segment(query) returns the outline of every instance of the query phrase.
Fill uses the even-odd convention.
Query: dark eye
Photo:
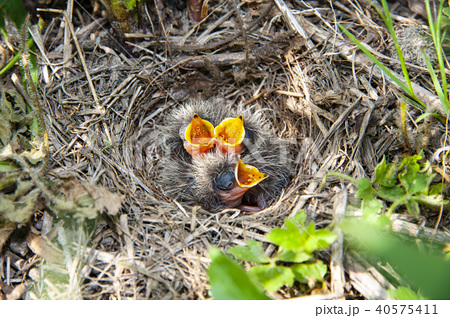
[[[230,190],[234,187],[235,183],[235,176],[233,171],[225,171],[227,172],[223,172],[216,177],[214,181],[218,189],[226,191],[226,190]]]

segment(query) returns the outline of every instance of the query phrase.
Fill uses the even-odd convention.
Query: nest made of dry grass
[[[48,25],[41,35],[45,50],[38,52],[41,90],[50,144],[50,174],[56,176],[69,174],[125,195],[121,216],[99,226],[91,249],[97,253],[90,259],[82,294],[84,299],[204,299],[209,297],[206,270],[209,264],[207,248],[213,244],[225,250],[250,238],[265,242],[264,235],[304,207],[310,218],[322,226],[331,222],[344,192],[353,200],[354,187],[337,179],[330,180],[322,193],[315,192],[326,171],[339,171],[357,178],[370,176],[383,155],[391,162],[401,161],[401,154],[424,148],[427,156],[444,145],[445,127],[431,118],[421,126],[409,125],[410,146],[402,139],[397,116],[397,91],[337,29],[336,20],[381,54],[389,55],[388,32],[368,2],[362,1],[322,2],[286,1],[286,7],[280,8],[271,1],[241,3],[239,10],[242,19],[237,19],[233,1],[208,1],[210,15],[198,25],[189,20],[186,11],[156,1],[146,5],[145,29],[120,36],[100,13],[78,6],[69,22],[60,14],[47,15]],[[270,118],[278,136],[289,141],[289,151],[295,164],[290,185],[276,204],[260,213],[241,213],[235,209],[213,214],[198,207],[185,206],[164,196],[157,181],[161,152],[152,147],[151,133],[169,111],[190,98],[206,98],[219,95],[232,103],[254,104]],[[354,256],[341,258],[341,270],[345,272],[348,282],[340,291],[347,299],[374,296],[359,289],[353,264],[365,264]],[[424,23],[401,4],[393,17],[399,29]],[[417,74],[413,81],[430,92],[432,87],[427,75],[417,67],[411,67]],[[67,31],[67,23],[73,23],[82,56]],[[378,281],[383,290],[372,291],[376,298],[386,297],[387,281]],[[300,295],[296,288],[281,292],[273,297],[284,298]],[[440,218],[439,229],[449,228],[448,215]],[[424,216],[433,222],[439,212],[429,212]],[[328,280],[327,288],[334,291],[336,282]],[[410,117],[415,118],[420,112],[410,108]],[[273,246],[265,245],[267,253],[273,252]]]

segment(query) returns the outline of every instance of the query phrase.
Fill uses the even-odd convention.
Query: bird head
[[[215,186],[218,195],[223,203],[228,207],[237,207],[241,204],[244,193],[268,177],[268,175],[260,172],[256,167],[243,163],[241,159],[239,158],[234,170],[226,170],[221,172],[214,180]]]

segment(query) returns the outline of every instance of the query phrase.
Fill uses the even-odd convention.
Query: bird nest
[[[56,177],[72,177],[123,195],[121,212],[98,225],[89,251],[88,270],[84,270],[81,297],[87,299],[204,299],[209,297],[206,270],[209,266],[208,247],[214,245],[224,250],[252,239],[264,242],[267,254],[274,251],[263,235],[303,208],[310,219],[323,226],[332,222],[335,208],[343,192],[355,194],[355,187],[338,179],[330,179],[322,193],[316,191],[327,171],[339,171],[356,178],[372,176],[375,166],[385,156],[389,162],[401,162],[401,154],[411,150],[427,148],[430,154],[443,145],[441,139],[446,127],[429,118],[420,126],[410,125],[408,144],[402,136],[398,117],[397,90],[334,26],[338,20],[381,54],[389,54],[386,29],[380,27],[382,21],[367,1],[344,1],[339,3],[290,1],[284,7],[269,1],[238,1],[208,1],[209,15],[199,23],[189,20],[186,8],[171,2],[151,1],[144,5],[143,28],[122,33],[111,25],[96,6],[75,7],[72,15],[41,11],[48,24],[40,35],[42,45],[38,49],[40,91],[50,146],[49,173]],[[165,196],[159,180],[162,151],[155,145],[152,132],[164,125],[167,114],[191,99],[205,100],[212,97],[224,98],[230,105],[251,106],[264,114],[274,128],[275,136],[286,141],[288,155],[293,163],[290,183],[273,205],[260,212],[250,213],[229,208],[213,214],[199,206],[190,206]],[[344,260],[348,282],[344,290],[347,298],[373,297],[357,287],[359,282],[354,264],[366,264],[354,257]],[[395,18],[400,28],[424,24],[405,7],[399,6]],[[415,82],[429,89],[429,82],[418,66],[409,65],[418,74]],[[287,299],[297,294],[286,289],[274,296]],[[438,212],[428,211],[426,217],[432,222],[437,218]],[[33,222],[38,222],[47,210],[41,209]],[[439,227],[447,227],[449,220],[443,217]],[[417,117],[420,112],[409,108],[411,117]],[[70,26],[77,37],[76,43],[70,33]],[[331,291],[332,282],[325,283]]]

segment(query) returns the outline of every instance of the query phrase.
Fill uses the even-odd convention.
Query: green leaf
[[[381,186],[376,192],[377,196],[381,198],[390,202],[393,202],[398,200],[406,196],[406,192],[404,188],[400,186],[387,187]]]
[[[348,241],[350,248],[358,247],[365,250],[373,259],[382,264],[389,263],[401,277],[407,277],[409,286],[415,290],[421,290],[424,296],[430,299],[449,299],[450,295],[450,279],[449,262],[445,260],[442,251],[442,247],[434,244],[426,249],[419,247],[415,240],[408,240],[389,231],[383,230],[378,230],[371,224],[361,221],[342,228],[346,238],[354,238],[357,242]]]
[[[450,17],[450,7],[447,7],[443,8],[442,12],[449,17]],[[450,23],[446,23],[446,24],[450,24]]]
[[[400,173],[398,178],[408,194],[414,194],[422,192],[426,190],[428,185],[428,179],[426,175],[418,173],[418,169],[412,165],[406,165],[405,169]]]
[[[266,300],[270,299],[256,283],[255,281],[250,278],[243,268],[228,256],[221,252],[218,248],[211,246],[208,251],[211,259],[211,264],[207,271],[212,294],[213,298],[217,300]]]
[[[444,184],[442,183],[438,183],[433,186],[429,192],[429,195],[438,195],[442,194],[443,188],[444,188]]]
[[[307,241],[305,245],[305,251],[308,252],[312,252],[316,250],[326,249],[327,247],[335,241],[338,236],[337,234],[328,230],[324,229],[320,229],[310,233],[310,236]]]
[[[447,116],[448,117],[450,113],[450,104],[446,93],[441,86],[440,82],[439,81],[428,56],[422,49],[423,54],[425,59],[426,65],[430,74],[436,92],[441,102],[445,112]]]
[[[375,178],[373,182],[373,184],[378,183],[383,186],[388,187],[390,187],[394,186],[397,180],[397,169],[396,165],[391,163],[387,164],[386,160],[384,155],[383,158],[381,162],[379,163],[375,169]]]
[[[448,202],[446,199],[445,201],[443,197],[441,194],[433,195],[426,195],[422,194],[419,196],[415,196],[414,198],[417,202],[430,206],[438,207],[442,205],[443,204],[447,204]]]
[[[251,268],[248,273],[254,277],[264,286],[267,291],[271,292],[275,292],[284,285],[292,286],[294,279],[294,274],[291,269],[291,268],[283,266],[267,265],[260,265]]]
[[[296,227],[304,226],[307,217],[306,213],[304,209],[303,209],[296,213],[296,214],[293,218],[289,218],[298,226]]]
[[[387,290],[391,299],[402,300],[427,300],[421,295],[416,293],[412,290],[408,288],[401,286],[400,286],[396,289]]]
[[[303,248],[300,248],[296,250],[288,250],[280,249],[280,252],[277,254],[276,259],[278,261],[290,262],[297,263],[301,263],[306,261],[312,258],[314,254],[306,252]]]
[[[19,169],[20,167],[21,166],[13,162],[0,162],[0,173],[11,172]]]
[[[291,266],[291,268],[295,276],[295,279],[302,283],[308,283],[309,279],[313,279],[318,282],[322,282],[324,277],[327,272],[327,265],[320,261],[315,262],[317,263],[309,264],[298,264]]]
[[[372,184],[369,180],[365,178],[361,178],[358,182],[357,187],[358,191],[357,192],[355,195],[356,198],[360,198],[362,199],[372,194],[373,192]]]
[[[410,165],[416,169],[417,171],[420,170],[420,165],[416,162],[421,159],[421,155],[411,155],[413,156],[408,156],[403,159],[399,167],[399,170],[404,169],[404,168],[406,165]]]
[[[372,217],[378,214],[381,210],[383,206],[380,200],[376,199],[372,192],[370,195],[365,196],[363,200],[362,201],[361,209],[364,217]]]
[[[229,249],[228,251],[239,259],[242,260],[257,263],[268,263],[272,260],[263,252],[262,243],[254,240],[247,240],[247,246],[236,246]]]
[[[25,20],[27,13],[23,5],[22,1],[14,0],[5,0],[0,2],[0,27],[4,28],[4,15],[7,14],[11,19],[11,21],[15,23],[16,27],[20,30]]]
[[[377,10],[380,15],[388,28],[395,45],[395,46],[401,66],[403,74],[408,85],[409,93],[411,96],[415,96],[406,66],[399,42],[394,29],[394,25],[391,16],[389,8],[387,4],[386,0],[381,0],[382,4],[385,14],[386,15],[382,15],[379,10]],[[374,4],[373,7],[377,8]]]
[[[298,248],[303,246],[306,240],[302,236],[298,227],[294,223],[291,219],[285,219],[285,225],[286,229],[278,228],[273,229],[266,235],[266,239],[267,239],[272,243],[277,245],[285,249],[292,250],[298,249]]]
[[[415,215],[419,215],[420,213],[420,209],[419,205],[417,201],[413,199],[411,199],[406,202],[406,206],[409,213]]]

